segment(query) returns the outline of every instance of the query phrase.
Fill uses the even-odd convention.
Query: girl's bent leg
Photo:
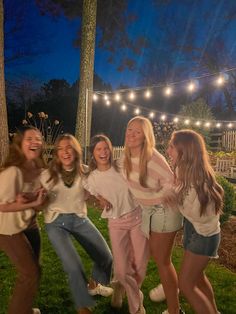
[[[60,218],[55,220],[56,221],[46,225],[46,229],[50,240],[56,252],[62,263],[64,271],[67,273],[69,281],[70,288],[76,308],[77,309],[89,307],[95,305],[95,302],[88,292],[87,285],[87,281],[81,260],[72,242],[69,231],[63,229],[62,225],[60,226]]]
[[[169,314],[175,314],[179,313],[178,285],[177,275],[174,267],[172,263],[171,258],[172,249],[176,233],[177,232],[167,232],[165,233],[151,232],[150,239],[150,246],[151,254],[157,264],[161,280],[163,286],[167,301],[168,309]]]
[[[31,246],[28,240],[23,233],[19,233],[11,236],[5,235],[0,235],[0,248],[6,253],[13,264],[16,268],[17,273],[17,277],[15,285],[8,309],[8,314],[32,314],[32,307],[33,303],[38,287],[39,283],[40,271],[38,262],[35,256]]]
[[[102,235],[91,221],[87,218],[82,218],[76,217],[79,219],[74,219],[73,226],[73,234],[76,239],[83,247],[89,255],[94,262],[92,273],[92,278],[97,282],[103,284],[109,284],[111,279],[112,266],[113,260],[111,252],[105,240]]]
[[[209,257],[195,254],[189,251],[185,251],[184,256],[179,275],[179,287],[181,291],[187,299],[197,314],[213,314],[218,313],[212,301],[212,296],[208,299],[211,294],[209,289],[213,290],[212,289],[208,280],[205,280],[204,270],[209,262]]]

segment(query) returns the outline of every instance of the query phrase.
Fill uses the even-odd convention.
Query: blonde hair
[[[93,155],[96,145],[100,142],[104,142],[107,144],[110,151],[110,165],[114,167],[117,172],[118,170],[118,168],[116,164],[113,159],[113,147],[111,142],[109,138],[106,136],[102,134],[98,134],[98,135],[93,136],[90,141],[90,145],[89,149],[90,155],[89,167],[91,171],[95,170],[97,167],[96,161]]]
[[[144,139],[143,144],[141,150],[139,165],[139,182],[141,186],[146,187],[147,187],[147,165],[148,161],[152,158],[153,152],[155,148],[155,138],[152,125],[149,119],[146,118],[142,116],[136,116],[129,121],[127,125],[127,130],[132,122],[137,122],[141,124],[142,130],[144,134]],[[124,167],[128,180],[130,174],[132,170],[131,153],[129,147],[128,147],[125,142],[124,157]]]
[[[76,172],[80,175],[84,175],[85,173],[83,166],[82,157],[82,150],[80,145],[76,138],[72,135],[68,133],[59,136],[56,141],[53,153],[53,158],[49,166],[49,170],[50,176],[47,182],[51,181],[51,179],[55,185],[58,182],[59,178],[59,173],[60,175],[63,169],[62,165],[59,159],[57,154],[59,145],[62,140],[69,140],[70,144],[73,149],[75,153],[75,164]]]
[[[223,196],[224,192],[221,186],[217,183],[214,172],[210,164],[204,140],[202,136],[193,130],[186,129],[173,132],[170,142],[171,142],[177,151],[178,155],[175,165],[175,177],[180,189],[178,196],[178,202],[183,202],[184,197],[192,185],[195,188],[198,196],[201,207],[200,211],[200,215],[204,215],[206,212],[208,202],[212,199],[215,203],[215,214],[221,212],[223,205]]]
[[[1,171],[11,166],[15,166],[21,168],[22,168],[25,162],[27,161],[25,156],[22,150],[22,142],[27,131],[35,131],[41,136],[42,140],[42,148],[43,146],[43,140],[42,135],[39,129],[36,128],[31,126],[26,126],[18,130],[13,139],[13,141],[11,145],[10,146],[8,155],[2,166],[0,170]],[[43,149],[41,149],[40,155],[39,157],[35,159],[35,167],[39,169],[45,167],[45,163],[44,163],[42,155],[43,155]]]

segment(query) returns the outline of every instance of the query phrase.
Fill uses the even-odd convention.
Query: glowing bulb
[[[176,123],[178,123],[179,119],[180,118],[176,117],[172,120]]]
[[[150,112],[149,115],[150,118],[154,118],[155,115],[154,112]]]
[[[196,126],[200,126],[201,125],[201,121],[196,121],[195,125],[196,123]]]
[[[135,98],[135,96],[134,92],[131,92],[129,95],[129,99],[132,100],[136,99]]]
[[[108,100],[108,95],[105,94],[104,97],[105,100]]]
[[[172,90],[171,87],[166,87],[164,91],[164,93],[166,96],[170,96],[172,94]]]
[[[189,125],[190,121],[191,120],[187,119],[184,121],[184,124]]]
[[[151,96],[151,94],[150,90],[147,90],[145,93],[145,97],[148,98],[152,97]]]
[[[216,84],[219,86],[222,86],[224,84],[225,80],[223,76],[219,76],[216,80]]]
[[[121,109],[122,111],[126,111],[127,107],[124,103],[121,107]]]
[[[162,121],[165,121],[166,119],[166,115],[163,115],[160,117]]]
[[[106,100],[106,105],[109,106],[110,106],[110,101],[108,100]]]
[[[221,123],[217,123],[216,126],[218,128],[222,127],[221,126]]]
[[[205,127],[210,127],[211,123],[210,122],[206,122],[205,125]]]
[[[93,100],[96,101],[97,101],[98,98],[97,94],[93,94]]]
[[[188,84],[187,88],[189,92],[193,92],[195,89],[196,91],[196,89],[199,85],[198,81],[197,80],[193,80]]]
[[[140,109],[138,108],[136,108],[134,112],[135,112],[135,114],[139,115],[140,113]]]
[[[121,97],[120,94],[116,94],[115,96],[115,100],[118,101],[120,101]]]
[[[233,124],[231,123],[230,122],[227,126],[228,128],[232,128]]]

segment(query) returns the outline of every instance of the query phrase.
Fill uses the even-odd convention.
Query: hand
[[[99,205],[100,203],[101,208],[107,211],[108,211],[112,208],[112,204],[100,195],[98,195]]]

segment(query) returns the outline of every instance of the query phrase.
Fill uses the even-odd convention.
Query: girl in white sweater
[[[204,272],[211,257],[217,257],[217,251],[220,241],[220,227],[219,218],[223,203],[222,199],[223,195],[223,189],[216,181],[213,169],[210,165],[204,141],[201,135],[191,130],[181,130],[173,133],[167,151],[172,161],[175,172],[176,195],[170,196],[168,202],[174,204],[178,203],[180,211],[184,217],[184,256],[179,276],[179,288],[188,300],[197,314],[218,314],[212,287]]]
[[[90,168],[91,172],[88,177],[86,185],[89,192],[99,198],[101,197],[107,200],[111,204],[104,208],[101,216],[108,219],[108,224],[114,261],[114,272],[115,278],[124,288],[128,297],[129,311],[132,314],[144,314],[145,310],[143,306],[143,296],[140,290],[141,285],[145,277],[147,263],[149,255],[147,241],[140,228],[141,222],[141,209],[137,202],[133,198],[124,179],[113,162],[112,155],[112,145],[109,139],[103,135],[96,135],[91,140],[90,150],[91,156]],[[112,301],[112,306],[121,307],[122,303],[122,290],[116,287]]]

